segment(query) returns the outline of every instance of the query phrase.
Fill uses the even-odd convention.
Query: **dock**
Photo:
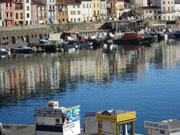
[[[33,125],[24,125],[10,124],[3,124],[3,134],[1,135],[35,135],[35,126]],[[83,129],[81,129],[81,134],[79,135],[87,135],[89,134],[85,134],[83,131]],[[137,135],[144,135],[142,134],[134,134]]]

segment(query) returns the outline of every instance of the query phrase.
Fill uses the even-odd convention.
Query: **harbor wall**
[[[125,21],[117,21],[97,22],[91,22],[75,23],[55,24],[44,25],[24,26],[19,26],[8,28],[0,28],[0,46],[5,45],[11,45],[29,43],[38,43],[40,39],[48,39],[49,35],[49,34],[58,33],[63,33],[64,31],[75,32],[83,31],[85,32],[102,29],[107,30],[127,32],[128,31],[138,31],[142,29],[146,31],[155,31],[164,29],[168,28],[173,29],[175,30],[180,29],[180,23],[172,24],[167,24],[163,26],[162,24],[165,24],[166,22],[159,21],[159,22],[152,20],[127,20]],[[152,24],[160,24],[162,25],[157,25],[155,26]]]

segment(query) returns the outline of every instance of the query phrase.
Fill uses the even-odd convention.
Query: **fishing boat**
[[[180,31],[175,31],[173,34],[175,38],[180,38]]]
[[[11,51],[13,53],[32,53],[33,51],[31,47],[28,47],[24,45],[21,45],[23,46],[19,46],[18,48],[12,48]]]
[[[10,55],[10,52],[8,50],[4,49],[0,49],[0,55]]]
[[[153,37],[149,36],[142,36],[138,33],[132,32],[128,32],[126,33],[120,38],[114,39],[113,42],[114,40],[114,44],[118,44],[129,45],[133,45],[131,44],[136,45],[144,45],[148,44],[148,45],[154,42],[154,41]]]

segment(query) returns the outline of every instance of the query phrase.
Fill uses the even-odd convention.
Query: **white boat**
[[[18,48],[12,48],[11,51],[13,53],[32,53],[33,52],[32,48],[28,47],[24,45],[21,45],[23,46],[19,46]]]
[[[9,51],[5,49],[0,49],[0,55],[10,55],[10,51]]]

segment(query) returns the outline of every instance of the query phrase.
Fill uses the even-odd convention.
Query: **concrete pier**
[[[35,135],[35,126],[33,125],[23,125],[9,124],[3,124],[3,134],[1,135]],[[83,129],[81,129],[81,134],[79,135],[87,135],[89,134],[85,134],[83,131]],[[142,134],[134,134],[137,135],[144,135]]]

